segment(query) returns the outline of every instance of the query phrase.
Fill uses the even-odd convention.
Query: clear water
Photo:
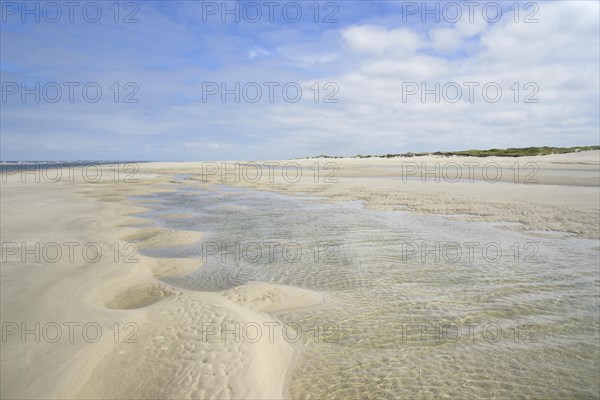
[[[303,349],[291,375],[290,394],[293,398],[326,399],[407,398],[598,398],[600,391],[600,285],[598,241],[568,237],[540,238],[503,229],[497,224],[467,222],[400,212],[377,212],[362,209],[359,203],[322,204],[312,199],[294,198],[271,193],[215,186],[211,190],[177,186],[178,192],[154,194],[146,205],[152,210],[146,215],[164,227],[208,232],[202,243],[178,248],[145,250],[146,254],[161,257],[205,257],[205,266],[187,277],[167,280],[169,284],[193,290],[222,290],[253,281],[292,285],[324,293],[327,300],[321,308],[283,313],[276,316],[303,333],[298,343]],[[297,250],[287,255],[281,250],[285,244]],[[232,252],[215,251],[214,246],[224,245]],[[422,256],[418,246],[431,250]],[[186,218],[172,218],[173,214],[187,214]],[[482,248],[488,243],[488,252],[484,257]],[[457,245],[463,253],[458,259]]]

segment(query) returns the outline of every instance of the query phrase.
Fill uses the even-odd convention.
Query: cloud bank
[[[118,17],[104,2],[102,19],[92,24],[76,13],[71,23],[64,14],[58,23],[36,22],[31,14],[23,24],[19,10],[3,8],[0,41],[0,77],[2,81],[1,160],[131,159],[146,160],[207,160],[276,159],[322,154],[344,155],[544,145],[563,146],[599,143],[599,48],[599,2],[586,1],[536,2],[536,10],[520,4],[518,14],[506,3],[497,22],[476,8],[471,19],[464,7],[462,18],[451,23],[449,15],[441,15],[440,21],[407,7],[408,2],[320,2],[318,12],[307,3],[293,3],[300,6],[303,14],[295,23],[294,6],[276,8],[270,18],[263,2],[261,19],[244,3],[227,2],[230,15],[206,6],[212,2],[137,2],[138,9],[121,7]],[[40,89],[23,97],[21,85],[33,92],[38,82]],[[57,93],[53,81],[62,88],[62,96],[54,103]],[[93,103],[96,87],[102,90],[102,98]],[[65,82],[79,83],[70,94]],[[139,22],[123,23],[128,14]]]

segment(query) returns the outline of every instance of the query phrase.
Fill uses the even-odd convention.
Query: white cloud
[[[418,55],[402,61],[390,59],[378,59],[365,62],[361,70],[368,76],[375,77],[399,79],[404,81],[423,80],[427,80],[441,76],[447,72],[448,64],[445,60],[438,57],[424,56]]]
[[[483,13],[473,13],[473,19],[471,20],[466,16],[455,23],[456,30],[459,32],[462,37],[470,37],[483,32],[488,29],[488,23],[483,17]]]
[[[474,17],[472,21],[466,15],[454,24],[435,29],[431,29],[429,33],[430,42],[430,46],[435,49],[443,51],[451,51],[459,49],[466,46],[468,39],[485,32],[490,24],[486,22],[481,13],[474,13]]]
[[[430,32],[430,38],[432,47],[439,50],[448,51],[458,49],[463,42],[464,36],[457,29],[453,28],[443,28],[439,29],[435,29]]]
[[[383,26],[373,25],[358,25],[342,30],[342,35],[352,49],[361,52],[377,54],[381,56],[400,57],[413,54],[422,43],[420,36],[416,33],[408,29],[402,28],[389,29]]]
[[[270,54],[270,52],[262,48],[255,46],[253,46],[248,52],[248,56],[251,60],[252,59],[262,56],[265,56]]]
[[[197,142],[195,143],[185,143],[184,147],[187,149],[213,150],[222,150],[226,149],[230,146],[229,145],[221,143],[215,142],[207,142],[209,143],[201,142]]]
[[[481,61],[500,66],[504,68],[507,63],[522,65],[528,63],[553,64],[557,63],[588,62],[592,60],[598,65],[598,55],[599,25],[598,16],[600,12],[600,3],[592,1],[559,1],[553,2],[541,3],[539,11],[536,17],[539,23],[514,23],[510,17],[502,21],[482,35],[481,42],[486,48]]]

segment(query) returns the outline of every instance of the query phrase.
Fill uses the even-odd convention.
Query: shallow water
[[[308,199],[220,186],[202,189],[177,186],[178,192],[154,194],[146,205],[151,210],[146,216],[164,227],[208,232],[202,243],[177,248],[144,250],[145,254],[160,257],[204,257],[205,265],[188,277],[165,280],[172,285],[194,290],[222,290],[253,281],[292,285],[324,293],[327,300],[323,308],[277,314],[278,318],[294,327],[303,350],[291,376],[290,393],[293,398],[436,398],[440,397],[501,398],[597,398],[600,391],[599,253],[597,241],[565,237],[549,238],[529,236],[503,229],[499,224],[467,222],[400,212],[380,212],[365,210],[356,201],[331,205]],[[187,214],[186,218],[169,218],[174,214]]]

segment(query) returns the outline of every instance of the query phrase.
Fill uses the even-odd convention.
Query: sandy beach
[[[75,1],[0,0],[0,400],[84,399],[265,400],[600,399],[600,2],[579,0],[527,2],[379,1]]]
[[[124,174],[115,179],[109,166],[103,166],[103,177],[94,182],[77,167],[72,171],[74,178],[52,179],[45,175],[24,174],[17,170],[2,174],[1,200],[2,238],[1,296],[2,333],[1,354],[1,397],[6,399],[191,398],[273,399],[306,397],[306,393],[289,389],[295,380],[294,370],[307,345],[289,340],[289,327],[283,324],[290,313],[312,313],[336,303],[330,292],[291,285],[258,281],[214,291],[191,290],[167,283],[204,268],[201,257],[164,257],[147,255],[157,250],[198,247],[205,237],[204,231],[171,229],[141,215],[149,211],[139,198],[176,192],[182,188],[220,192],[229,188],[279,194],[326,204],[352,203],[356,208],[378,212],[408,213],[414,218],[437,216],[467,224],[492,223],[499,230],[536,238],[587,240],[599,252],[600,224],[600,151],[516,158],[433,157],[341,159],[314,159],[249,162],[141,163],[128,181]],[[583,376],[584,382],[565,379],[563,394],[584,397],[597,392],[599,380]],[[234,331],[229,335],[242,340],[222,340],[222,323]],[[174,220],[187,218],[186,212],[168,215]],[[597,364],[590,366],[590,375],[599,372]],[[257,325],[262,328],[263,335],[253,335]],[[338,396],[349,395],[336,387]]]

